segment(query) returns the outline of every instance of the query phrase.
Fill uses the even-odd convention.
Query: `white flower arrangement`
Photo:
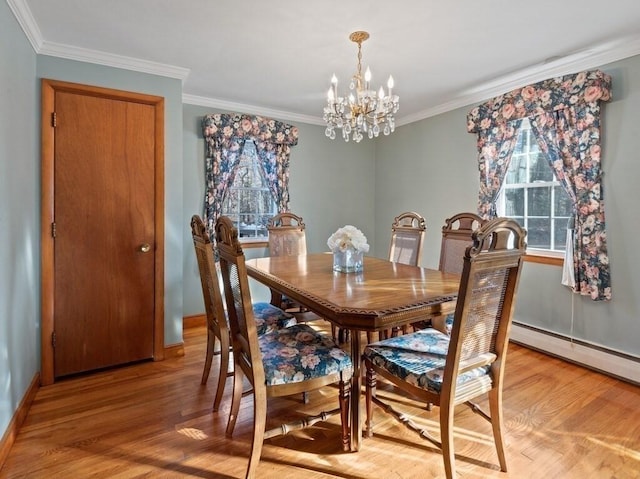
[[[335,252],[339,251],[344,252],[352,248],[359,252],[365,253],[369,251],[369,247],[366,236],[357,228],[351,225],[346,225],[339,229],[328,238],[327,244],[331,251]]]

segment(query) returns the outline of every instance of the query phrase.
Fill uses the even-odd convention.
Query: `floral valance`
[[[216,148],[216,143],[221,144],[233,138],[251,138],[259,142],[288,145],[293,147],[298,141],[298,128],[288,124],[268,118],[253,115],[235,114],[212,114],[204,117],[202,122],[203,132],[207,149],[207,156],[212,157]]]
[[[476,133],[520,118],[539,116],[550,110],[559,110],[578,103],[594,103],[600,101],[609,101],[611,97],[611,77],[599,70],[592,70],[550,79],[520,88],[494,98],[474,108],[467,116],[467,128],[470,133]]]

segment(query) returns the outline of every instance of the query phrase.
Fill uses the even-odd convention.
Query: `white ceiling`
[[[531,82],[591,68],[640,53],[640,0],[538,0],[531,2],[511,0],[360,0],[283,0],[271,1],[245,0],[6,0],[37,53],[131,69],[183,79],[183,102],[319,124],[331,75],[335,73],[341,81],[340,92],[345,90],[356,68],[357,46],[347,38],[355,30],[367,30],[372,37],[363,44],[363,69],[370,65],[375,86],[384,85],[389,74],[393,74],[400,105],[397,124],[401,125],[494,96]]]

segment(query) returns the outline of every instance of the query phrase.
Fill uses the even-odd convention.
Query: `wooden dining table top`
[[[378,331],[409,323],[413,320],[439,314],[442,304],[456,299],[460,276],[431,269],[406,265],[372,257],[364,257],[363,271],[356,273],[333,272],[333,260],[331,252],[305,255],[256,258],[246,261],[248,274],[256,280],[302,304],[340,327],[364,331]]]

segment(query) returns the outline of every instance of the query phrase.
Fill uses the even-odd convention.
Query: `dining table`
[[[369,256],[364,256],[363,271],[346,273],[333,271],[333,258],[330,252],[305,255],[255,258],[246,261],[247,273],[251,277],[270,288],[272,295],[272,303],[279,304],[279,299],[283,294],[336,326],[350,331],[350,350],[353,367],[350,412],[350,447],[352,451],[359,451],[362,440],[362,421],[361,402],[362,378],[362,332],[370,333],[390,330],[451,312],[457,296],[460,279],[458,275],[433,269],[407,265]]]

